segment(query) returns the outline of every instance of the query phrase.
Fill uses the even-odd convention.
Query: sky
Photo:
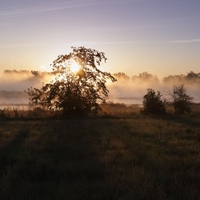
[[[161,78],[165,76],[179,74],[186,74],[192,70],[196,73],[200,72],[200,0],[94,0],[0,0],[0,73],[4,70],[51,70],[50,64],[61,54],[68,54],[71,50],[71,45],[76,47],[83,46],[104,52],[108,59],[107,63],[102,66],[102,71],[107,71],[112,73],[123,72],[130,76],[139,74],[146,71]]]

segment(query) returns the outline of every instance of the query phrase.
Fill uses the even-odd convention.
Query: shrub
[[[190,113],[191,111],[190,104],[193,99],[194,98],[190,96],[186,93],[187,91],[184,85],[183,84],[181,85],[175,86],[173,87],[173,91],[171,92],[169,91],[168,93],[171,97],[173,100],[173,104],[175,112],[175,114],[181,114]]]
[[[160,99],[162,98],[162,97],[161,93],[158,90],[156,95],[156,92],[152,89],[147,89],[147,93],[148,94],[144,95],[143,100],[143,105],[144,109],[140,112],[143,114],[151,114],[156,115],[165,114],[166,112],[165,104],[165,100]]]

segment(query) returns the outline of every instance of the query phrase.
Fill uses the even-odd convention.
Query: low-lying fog
[[[27,104],[29,100],[28,101],[28,96],[26,92],[23,91],[27,90],[29,87],[33,86],[31,87],[41,88],[43,82],[48,82],[50,79],[50,75],[47,73],[39,73],[35,71],[10,71],[6,70],[5,72],[0,75],[0,104]]]
[[[200,78],[199,74],[191,72],[194,77],[188,77],[188,75],[175,75],[166,77],[162,80],[160,80],[155,76],[154,76],[145,72],[136,76],[128,77],[125,73],[120,73],[112,74],[119,80],[116,82],[106,84],[109,91],[109,96],[108,100],[115,103],[136,104],[142,104],[142,100],[143,96],[147,93],[147,89],[150,88],[154,89],[156,91],[160,91],[164,98],[169,100],[169,96],[167,94],[169,90],[172,91],[173,86],[176,85],[184,84],[187,90],[187,92],[190,96],[194,97],[194,102],[200,102]],[[23,91],[28,89],[27,88],[31,87],[41,88],[42,83],[48,83],[50,80],[50,74],[31,71],[8,71],[8,70],[0,75],[0,104],[27,104],[29,100],[28,99],[28,95]]]
[[[142,104],[143,96],[147,93],[147,89],[150,88],[157,92],[158,91],[160,91],[163,96],[163,98],[169,101],[171,100],[169,95],[169,91],[172,91],[174,85],[179,85],[183,83],[177,83],[179,82],[173,83],[167,83],[159,82],[155,83],[150,81],[146,82],[137,81],[131,82],[133,81],[129,81],[121,82],[119,81],[112,84],[108,85],[109,93],[109,100],[115,102],[123,103],[128,104]],[[190,84],[184,83],[185,87],[187,90],[187,94],[193,97],[194,98],[193,102],[200,102],[200,84]]]

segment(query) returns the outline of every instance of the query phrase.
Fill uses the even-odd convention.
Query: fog
[[[158,91],[160,91],[162,95],[163,99],[165,99],[169,101],[171,101],[171,99],[169,95],[169,91],[172,91],[174,85],[178,85],[183,84],[177,82],[173,84],[174,83],[168,83],[168,84],[161,82],[156,83],[158,84],[152,83],[150,82],[141,84],[140,82],[130,82],[126,81],[128,82],[121,82],[123,83],[118,82],[111,84],[108,85],[109,92],[109,96],[108,100],[113,102],[115,103],[136,104],[142,104],[143,96],[147,93],[147,89],[150,88],[157,92]],[[184,85],[187,91],[187,94],[193,97],[194,99],[193,101],[197,103],[200,102],[200,85],[196,84],[189,84],[185,83]]]
[[[41,88],[42,84],[46,82],[50,81],[50,75],[47,73],[40,73],[36,71],[24,71],[26,70],[20,71],[13,71],[5,70],[0,76],[0,104],[27,104],[29,100],[28,97],[27,93],[24,91],[28,89],[28,88],[32,86],[32,87]]]
[[[170,76],[166,77],[162,80],[159,80],[154,74],[154,76],[145,72],[144,73],[130,77],[129,77],[123,73],[112,74],[119,80],[113,83],[109,82],[106,85],[109,91],[109,98],[106,100],[114,103],[137,104],[142,104],[143,96],[147,93],[147,89],[150,88],[156,91],[160,91],[164,99],[170,100],[167,94],[170,91],[172,91],[173,86],[176,85],[184,84],[188,94],[194,98],[194,102],[200,102],[200,80],[199,76],[194,79],[188,79],[187,76],[181,75]],[[39,72],[35,71],[8,71],[8,70],[0,75],[0,104],[27,104],[29,100],[28,101],[28,96],[24,91],[31,87],[41,88],[43,83],[48,83],[52,76],[50,73]]]
[[[118,81],[114,83],[109,83],[108,88],[110,92],[109,94],[109,98],[108,100],[119,103],[132,104],[142,104],[143,96],[147,93],[147,89],[152,89],[157,92],[158,91],[160,91],[163,96],[162,97],[168,101],[172,100],[168,92],[172,92],[174,86],[183,85],[184,85],[186,89],[186,93],[194,98],[193,102],[199,103],[200,101],[200,78],[199,74],[194,74],[196,73],[191,72],[186,75],[173,75],[168,76],[161,80],[158,79],[156,75],[152,75],[147,73],[148,72],[144,72],[136,76],[129,77],[123,73],[118,73],[114,74]],[[194,76],[190,77],[191,74],[196,75],[194,79]]]

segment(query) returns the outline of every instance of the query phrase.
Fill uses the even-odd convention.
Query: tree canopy
[[[93,49],[82,47],[72,47],[72,52],[68,54],[64,55],[59,55],[56,60],[53,61],[52,65],[52,69],[56,75],[54,79],[49,82],[51,83],[43,84],[42,89],[32,88],[33,87],[28,88],[26,92],[28,93],[30,101],[30,106],[41,107],[50,110],[60,110],[65,115],[85,115],[89,114],[96,113],[100,108],[99,104],[105,102],[109,92],[105,84],[106,84],[107,80],[116,81],[116,80],[111,74],[107,72],[103,72],[99,69],[97,67],[107,60],[103,52],[99,52]],[[79,67],[76,72],[72,70],[72,66],[75,62]]]

